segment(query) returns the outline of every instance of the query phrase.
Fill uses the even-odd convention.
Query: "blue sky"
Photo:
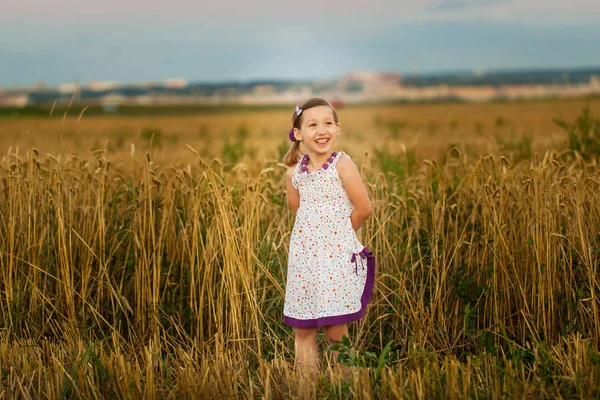
[[[161,81],[181,77],[194,81],[247,81],[253,79],[326,79],[351,71],[371,70],[427,73],[461,69],[478,70],[600,66],[600,0],[520,0],[433,0],[420,2],[405,0],[358,1],[354,0],[253,1],[229,0],[107,0],[92,3],[81,0],[46,0],[41,4],[36,0],[2,0],[0,16],[0,86],[16,86],[44,81],[48,86],[77,79],[83,83],[93,80],[125,82]]]

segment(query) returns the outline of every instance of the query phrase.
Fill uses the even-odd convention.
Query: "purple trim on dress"
[[[307,319],[303,320],[290,317],[283,315],[283,322],[290,326],[298,328],[310,328],[342,324],[356,321],[362,317],[370,300],[372,294],[374,283],[376,264],[375,258],[370,250],[366,247],[358,254],[362,257],[367,259],[367,275],[364,290],[361,297],[361,307],[359,311],[349,314],[313,319]]]

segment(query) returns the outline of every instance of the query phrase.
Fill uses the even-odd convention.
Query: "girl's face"
[[[332,152],[336,141],[340,133],[341,124],[335,122],[332,110],[326,106],[316,106],[304,111],[302,115],[302,123],[300,129],[294,129],[296,139],[301,141],[306,146],[306,150],[309,155],[328,155]]]

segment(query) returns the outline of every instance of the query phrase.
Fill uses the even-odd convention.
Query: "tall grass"
[[[397,163],[403,174],[385,174],[367,154],[358,158],[375,210],[360,234],[378,258],[376,288],[366,317],[351,326],[352,378],[342,380],[326,356],[316,382],[300,380],[293,370],[293,332],[281,323],[287,246],[293,219],[285,203],[283,167],[275,161],[223,165],[218,159],[207,161],[198,156],[194,165],[180,167],[156,165],[149,154],[141,163],[132,150],[131,160],[111,159],[111,153],[98,150],[88,157],[10,150],[0,160],[0,396],[27,398],[281,398],[301,397],[366,398],[432,398],[563,397],[598,398],[600,381],[598,273],[600,258],[600,167],[595,159],[585,160],[571,152],[551,152],[512,164],[505,156],[490,155],[473,160],[454,148],[441,160],[427,160],[417,165],[407,157]]]

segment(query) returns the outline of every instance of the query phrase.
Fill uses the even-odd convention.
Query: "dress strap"
[[[340,152],[342,151],[338,152],[334,158],[332,164],[331,162],[331,166],[335,168],[336,165],[339,159],[343,156],[347,156],[348,155],[344,152]]]
[[[301,164],[301,160],[303,159],[300,159],[296,164],[294,170],[295,173],[299,173],[300,172]]]
[[[294,173],[292,177],[292,186],[296,189],[298,189],[299,185],[299,181],[301,170],[301,161],[298,161],[294,169]]]

